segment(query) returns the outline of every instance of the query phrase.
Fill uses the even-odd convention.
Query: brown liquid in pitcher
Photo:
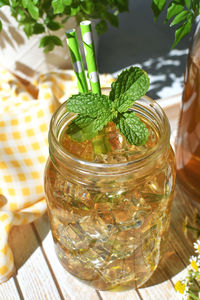
[[[183,187],[188,192],[197,200],[200,201],[200,44],[196,43],[192,52],[188,58],[188,63],[185,76],[185,82],[182,100],[182,105],[181,114],[179,122],[179,125],[176,149],[177,163],[177,176],[180,183],[182,183]]]

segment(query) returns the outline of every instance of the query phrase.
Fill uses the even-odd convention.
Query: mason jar
[[[66,133],[67,126],[75,116],[66,110],[66,103],[62,104],[52,117],[49,133],[49,151],[50,155],[46,165],[45,176],[45,190],[51,229],[57,255],[61,263],[67,271],[90,286],[100,290],[121,291],[139,287],[147,281],[158,265],[161,255],[161,247],[166,240],[170,221],[170,210],[173,197],[175,181],[175,164],[174,153],[169,141],[170,135],[169,123],[165,114],[159,105],[146,96],[135,102],[131,110],[145,122],[149,132],[148,142],[142,146],[131,146],[119,132],[113,123],[109,123],[94,139],[82,143],[74,142]]]

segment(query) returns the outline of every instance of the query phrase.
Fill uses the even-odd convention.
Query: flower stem
[[[192,297],[191,298],[195,300],[200,300],[200,298],[196,296],[192,293],[189,291],[188,290],[188,294]]]

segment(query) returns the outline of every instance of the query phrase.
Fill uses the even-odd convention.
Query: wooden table
[[[169,299],[173,300],[178,299],[177,295],[174,289],[174,285],[177,280],[183,278],[187,266],[189,262],[189,257],[194,254],[192,242],[192,238],[186,238],[181,227],[186,216],[191,218],[195,210],[195,206],[181,190],[177,184],[175,198],[173,203],[171,224],[167,249],[165,255],[156,271],[149,281],[141,288],[136,291],[132,290],[123,293],[99,292],[85,285],[69,274],[64,270],[58,261],[55,253],[47,215],[45,215],[32,224],[16,227],[12,229],[9,239],[14,254],[16,266],[16,275],[6,282],[0,285],[0,300],[15,300],[19,299],[32,300],[38,300],[42,299],[53,300],[67,299],[80,300],[132,300],[136,299],[152,300]],[[165,109],[170,120],[172,129],[172,140],[175,135],[174,131],[177,126],[177,122],[180,100],[180,94],[170,99],[162,99],[160,102]]]

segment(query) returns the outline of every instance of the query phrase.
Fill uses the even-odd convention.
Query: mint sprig
[[[131,67],[120,74],[115,82],[111,86],[111,91],[109,96],[101,95],[90,93],[73,95],[66,103],[67,111],[79,114],[70,124],[67,129],[67,132],[73,140],[80,142],[91,139],[111,121],[115,123],[120,132],[124,135],[130,144],[139,146],[145,144],[148,138],[148,131],[145,125],[130,109],[135,101],[145,95],[149,87],[149,79],[147,73],[143,70],[137,67]]]

